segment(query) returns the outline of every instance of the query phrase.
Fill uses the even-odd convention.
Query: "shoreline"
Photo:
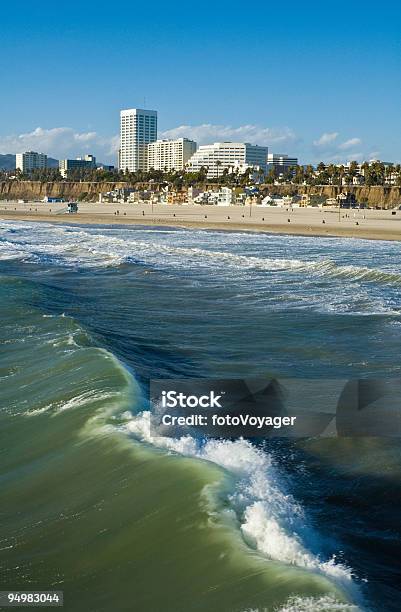
[[[54,205],[50,212],[32,210],[32,206],[39,207],[44,205],[31,203],[31,210],[27,210],[29,204],[16,210],[10,210],[11,202],[0,208],[0,219],[33,222],[42,222],[84,225],[126,225],[172,227],[208,230],[253,232],[271,234],[282,234],[303,236],[356,238],[374,240],[401,241],[401,216],[394,218],[378,214],[377,211],[349,211],[348,215],[353,214],[352,218],[338,219],[338,212],[334,210],[314,209],[273,210],[267,208],[249,211],[249,208],[219,207],[204,208],[185,206],[164,206],[161,212],[159,205],[152,215],[149,204],[137,207],[141,210],[118,204],[108,205],[108,210],[103,206],[95,205],[80,205],[80,211],[74,214],[62,213],[59,205]]]

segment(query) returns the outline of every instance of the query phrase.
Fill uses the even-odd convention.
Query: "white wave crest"
[[[150,435],[150,412],[145,411],[133,417],[130,413],[124,414],[127,420],[126,429],[140,440],[170,451],[212,462],[228,471],[235,479],[235,487],[229,497],[230,503],[241,523],[241,529],[245,540],[268,558],[307,569],[326,576],[348,591],[355,591],[352,570],[343,564],[337,562],[334,557],[328,560],[322,560],[319,555],[311,551],[307,546],[318,547],[318,537],[307,525],[307,519],[302,508],[286,490],[270,455],[243,439],[234,441],[212,440],[201,442],[189,436],[178,439]]]
[[[302,597],[294,596],[288,599],[287,602],[279,607],[275,607],[272,612],[358,612],[358,607],[352,604],[341,602],[328,595],[325,596],[317,597]],[[249,608],[241,612],[268,612],[266,608]]]
[[[358,608],[354,605],[337,601],[330,596],[317,597],[319,598],[309,597],[292,597],[282,606],[274,610],[274,612],[357,612]],[[263,612],[256,610],[249,610],[249,612]]]
[[[101,391],[97,392],[92,390],[88,390],[67,400],[61,401],[48,404],[35,409],[29,410],[24,413],[25,416],[33,416],[47,412],[51,412],[55,415],[65,411],[73,409],[97,402],[114,399],[120,397],[120,393],[116,391],[112,392]]]
[[[235,252],[248,238],[241,236],[237,241],[231,242],[225,236],[224,249],[228,245],[228,250],[209,248],[221,243],[221,234],[202,234],[193,230],[180,232],[182,245],[178,244],[176,235],[172,242],[156,239],[159,235],[156,230],[146,231],[156,237],[151,240],[141,239],[135,231],[114,230],[112,233],[106,229],[92,229],[37,223],[33,225],[5,221],[0,224],[0,259],[21,259],[35,263],[43,258],[52,259],[65,266],[102,267],[116,266],[133,260],[147,265],[210,268],[210,264],[226,269],[274,272],[297,271],[324,277],[343,278],[352,281],[376,282],[394,285],[401,284],[401,275],[397,269],[386,269],[382,268],[383,260],[379,258],[378,265],[345,265],[328,258],[301,259],[297,257],[275,256],[275,247],[270,247],[267,256],[248,255]],[[262,251],[269,245],[265,241]],[[302,252],[294,246],[296,254]],[[196,245],[200,243],[204,244],[206,248]],[[145,230],[141,230],[141,237]]]

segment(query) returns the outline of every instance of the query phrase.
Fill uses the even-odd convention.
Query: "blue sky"
[[[159,111],[159,132],[166,136],[185,135],[203,143],[218,140],[243,140],[269,145],[272,151],[299,155],[301,163],[378,157],[384,160],[401,161],[401,3],[391,0],[385,3],[352,1],[320,2],[208,2],[87,2],[71,0],[66,4],[46,1],[3,3],[0,18],[1,83],[0,108],[0,154],[32,148],[56,157],[75,156],[92,151],[103,161],[113,161],[118,144],[119,109],[145,105]]]

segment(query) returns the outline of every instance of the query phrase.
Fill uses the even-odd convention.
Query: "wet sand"
[[[0,219],[7,219],[61,223],[96,224],[132,224],[186,227],[204,229],[214,229],[230,231],[246,231],[324,236],[337,236],[370,239],[401,240],[401,211],[397,210],[395,215],[389,210],[341,210],[340,215],[337,208],[298,208],[290,209],[274,207],[246,206],[234,206],[228,207],[216,206],[170,205],[131,204],[81,203],[77,214],[70,214],[65,210],[67,205],[37,202],[21,203],[1,201],[0,206]]]

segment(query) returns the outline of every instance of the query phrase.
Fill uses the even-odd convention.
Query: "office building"
[[[207,178],[219,178],[226,168],[229,172],[239,164],[247,164],[248,167],[259,168],[266,173],[267,163],[268,148],[247,143],[220,142],[209,145],[202,145],[190,159],[188,163],[188,171],[199,171],[202,167],[207,168]]]
[[[148,145],[148,169],[152,168],[156,170],[170,171],[175,170],[183,170],[188,161],[196,151],[198,145],[194,141],[184,138],[180,138],[175,140],[158,140]]]
[[[283,174],[289,169],[294,167],[298,165],[298,159],[290,157],[285,154],[272,153],[268,153],[268,169],[274,168],[277,175]]]
[[[63,178],[67,178],[72,171],[84,169],[96,169],[96,158],[92,155],[88,154],[83,157],[79,157],[75,159],[65,159],[59,161],[59,171]]]
[[[16,169],[18,169],[22,172],[29,172],[35,169],[42,169],[47,167],[47,155],[31,151],[22,153],[16,154]]]
[[[135,109],[129,109],[120,111],[120,139],[119,168],[123,171],[135,172],[139,170],[146,171],[148,167],[147,150],[147,145],[157,140],[157,112],[153,110]]]

